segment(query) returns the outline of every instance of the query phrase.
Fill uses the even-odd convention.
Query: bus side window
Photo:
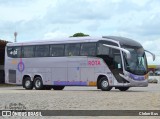
[[[20,58],[21,56],[21,47],[17,46],[15,47],[7,47],[7,53],[9,57],[16,58]]]
[[[72,44],[66,44],[65,49],[65,56],[79,56],[80,44],[74,44],[76,43]]]
[[[97,49],[97,56],[103,59],[108,66],[112,69],[114,69],[113,61],[113,57],[111,55],[111,51],[112,49],[108,47],[103,45],[103,43],[99,43]]]
[[[122,68],[121,55],[119,54],[114,54],[114,65],[116,69],[121,69]]]
[[[54,57],[63,56],[64,56],[64,45],[59,44],[57,45],[50,45],[50,56]]]
[[[25,58],[35,57],[34,56],[34,46],[23,46],[22,51],[22,52],[23,55],[21,55]]]
[[[101,43],[99,43],[98,48],[98,55],[109,55],[110,48],[105,46]]]
[[[81,46],[81,48],[80,55],[83,56],[95,56],[96,52],[96,43],[83,43]]]
[[[116,49],[112,49],[112,52],[110,53],[112,56],[114,60],[113,64],[114,62],[114,68],[117,69],[122,69],[122,63],[120,51]]]
[[[49,55],[49,45],[38,45],[37,47],[36,45],[35,53],[35,57],[48,57]]]

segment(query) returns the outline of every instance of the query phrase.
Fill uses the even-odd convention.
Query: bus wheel
[[[24,83],[23,84],[25,89],[28,90],[32,90],[33,88],[33,83],[30,78],[31,77],[27,77],[24,79]]]
[[[109,86],[108,79],[106,77],[102,77],[99,82],[100,89],[103,91],[109,91],[113,88]]]
[[[121,91],[126,91],[130,88],[128,87],[119,87],[117,88]]]
[[[53,86],[52,88],[55,90],[63,90],[65,86]]]
[[[40,90],[44,89],[43,82],[42,83],[42,78],[40,77],[36,77],[34,80],[34,85],[36,90]]]

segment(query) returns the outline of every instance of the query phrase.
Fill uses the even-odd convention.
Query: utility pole
[[[14,42],[17,42],[17,37],[18,33],[16,32],[14,32],[14,38],[15,36]]]

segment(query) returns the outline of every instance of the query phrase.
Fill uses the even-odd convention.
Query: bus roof
[[[38,45],[45,44],[53,44],[51,43],[56,44],[71,43],[89,42],[96,42],[100,40],[104,40],[105,42],[105,40],[110,41],[116,43],[120,42],[121,45],[125,45],[134,46],[142,47],[141,44],[131,39],[123,37],[114,36],[110,36],[96,37],[92,37],[89,36],[85,37],[74,37],[62,38],[64,39],[57,38],[46,40],[41,40],[33,41],[25,42],[11,43],[7,43],[7,46],[14,46],[29,45],[33,45],[40,44]]]
[[[122,45],[131,46],[142,47],[142,45],[138,42],[134,40],[128,38],[116,36],[103,36],[103,38],[111,39],[117,41]]]
[[[107,40],[105,38],[99,37],[92,37],[86,36],[88,37],[76,37],[62,38],[63,39],[57,38],[45,40],[41,40],[33,41],[24,42],[12,43],[8,43],[7,46],[13,46],[28,45],[43,44],[52,44],[50,43],[57,44],[61,43],[59,44],[64,43],[72,43],[87,42],[96,42],[100,40]],[[108,39],[110,41],[114,42],[114,40]]]

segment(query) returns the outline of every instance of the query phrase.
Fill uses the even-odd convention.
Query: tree
[[[69,37],[83,37],[88,36],[90,35],[86,34],[79,32],[80,33],[76,33],[72,36]]]

